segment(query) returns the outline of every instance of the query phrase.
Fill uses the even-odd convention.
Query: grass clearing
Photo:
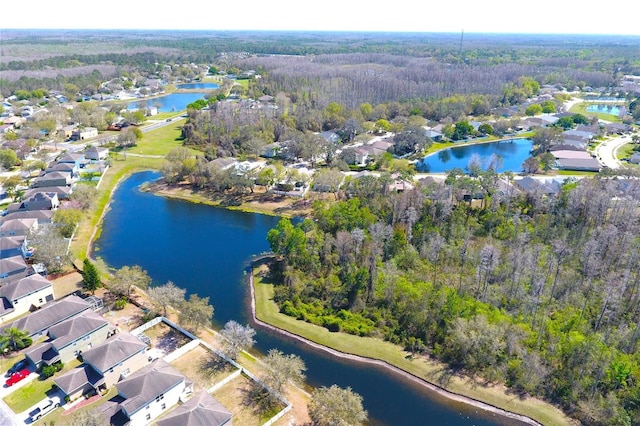
[[[233,417],[233,423],[245,426],[258,426],[263,424],[277,412],[271,413],[265,413],[249,399],[249,393],[253,385],[253,381],[242,374],[237,377],[213,393],[212,396],[216,399],[232,413]]]
[[[570,108],[570,113],[581,114],[590,117],[594,116],[601,120],[619,123],[623,121],[616,115],[604,113],[594,112],[587,111],[586,109],[588,106],[596,104],[596,102],[584,102],[580,103],[577,103]],[[623,105],[622,104],[611,104],[614,105]]]
[[[452,374],[445,364],[422,357],[412,357],[400,347],[381,340],[369,337],[362,337],[341,333],[330,332],[325,328],[301,321],[280,313],[276,304],[273,300],[273,284],[261,280],[256,275],[255,280],[256,315],[259,319],[272,325],[336,350],[346,353],[384,361],[416,376],[456,394],[463,395],[515,413],[526,415],[546,425],[569,425],[573,423],[561,410],[538,399],[522,397],[509,393],[507,388],[501,385],[488,385],[479,379],[473,379],[457,374]]]
[[[237,369],[200,344],[195,348],[171,363],[171,365],[187,377],[194,382],[194,391],[206,390],[222,380]]]

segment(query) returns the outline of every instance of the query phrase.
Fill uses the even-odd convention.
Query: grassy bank
[[[585,109],[590,105],[598,104],[595,102],[583,102],[573,105],[570,109],[570,113],[580,114],[584,115],[588,117],[595,116],[599,119],[612,122],[623,122],[618,116],[611,114],[596,112],[590,112]],[[617,104],[611,104],[614,105],[619,105]]]
[[[411,357],[409,353],[396,346],[378,339],[331,332],[325,328],[313,325],[279,313],[277,305],[273,300],[273,285],[256,277],[255,286],[256,317],[262,321],[341,352],[382,360],[418,377],[443,388],[450,392],[468,397],[514,413],[525,415],[545,425],[569,425],[576,424],[557,408],[538,399],[524,397],[511,393],[503,385],[487,385],[483,381],[456,374],[452,375],[445,364],[429,360],[423,357]]]

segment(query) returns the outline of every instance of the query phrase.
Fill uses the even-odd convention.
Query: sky
[[[212,30],[255,30],[431,32],[569,34],[605,34],[640,35],[640,26],[635,18],[640,8],[637,0],[617,0],[613,11],[606,2],[594,3],[560,0],[537,0],[529,2],[509,0],[328,0],[315,1],[293,0],[193,0],[182,2],[127,0],[111,0],[104,2],[81,0],[31,0],[24,4],[29,13],[4,14],[0,20],[0,29],[36,28],[41,29],[153,29]]]

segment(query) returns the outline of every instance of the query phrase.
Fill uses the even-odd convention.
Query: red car
[[[6,381],[6,385],[9,387],[19,382],[29,375],[30,371],[27,369],[23,369],[19,371],[12,374]]]

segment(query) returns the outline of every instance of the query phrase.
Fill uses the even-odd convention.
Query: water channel
[[[248,291],[243,271],[244,262],[253,255],[268,250],[266,234],[278,221],[278,217],[234,211],[165,198],[139,191],[139,186],[160,177],[157,172],[141,172],[133,175],[122,183],[114,193],[110,209],[105,217],[101,235],[94,248],[94,255],[102,258],[111,266],[117,268],[127,265],[139,265],[149,273],[155,284],[163,284],[170,280],[190,293],[208,297],[215,310],[214,321],[219,325],[233,319],[244,324],[248,323]],[[521,423],[446,399],[414,383],[390,373],[382,368],[344,360],[258,328],[256,350],[265,354],[269,349],[277,348],[283,352],[297,354],[306,362],[308,384],[312,386],[349,386],[361,395],[370,418],[369,425],[517,425]]]

